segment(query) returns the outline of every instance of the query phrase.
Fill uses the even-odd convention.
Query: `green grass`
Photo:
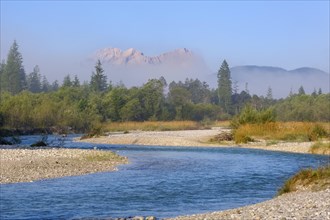
[[[315,169],[304,169],[300,171],[292,177],[287,180],[282,187],[278,191],[277,195],[282,195],[282,194],[291,192],[296,191],[300,187],[311,187],[312,190],[316,191],[324,189],[330,187],[330,165],[329,165]]]
[[[330,142],[325,143],[319,142],[318,142],[311,146],[311,147],[309,151],[311,153],[315,154],[319,154],[330,155]]]

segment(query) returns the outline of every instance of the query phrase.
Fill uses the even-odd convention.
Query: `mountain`
[[[108,78],[112,80],[114,83],[118,82],[122,82],[127,86],[137,86],[147,82],[148,79],[153,78],[159,78],[162,76],[169,82],[173,81],[184,80],[187,78],[199,78],[200,74],[205,75],[211,72],[205,63],[202,57],[198,55],[186,48],[181,48],[154,56],[147,56],[142,52],[132,48],[126,50],[122,50],[118,48],[105,48],[100,50],[99,50],[93,54],[90,60],[94,62],[99,59],[102,63],[103,67],[108,75]]]
[[[208,83],[212,89],[217,87],[217,74],[212,72],[207,66],[201,56],[186,48],[180,48],[154,56],[149,56],[138,50],[133,48],[122,50],[118,48],[106,48],[96,51],[92,56],[91,61],[95,63],[97,59],[101,60],[105,72],[114,84],[122,82],[127,86],[139,86],[148,81],[147,79],[164,77],[169,84],[172,81],[183,81],[187,78],[197,78]],[[308,67],[303,67],[292,70],[287,70],[281,67],[246,65],[242,66],[236,66],[231,68],[232,81],[238,86],[238,91],[248,89],[251,94],[266,95],[269,87],[272,88],[274,98],[286,97],[290,92],[297,93],[300,86],[303,86],[306,92],[310,94],[315,90],[322,89],[324,93],[329,93],[329,74],[319,69]]]
[[[185,48],[176,49],[176,50],[161,54],[157,56],[147,56],[143,53],[133,48],[128,49],[123,51],[118,48],[106,48],[100,50],[95,53],[94,58],[95,60],[100,59],[104,63],[119,65],[151,65],[167,63],[171,63],[181,65],[182,63],[191,61],[198,58],[189,50]]]
[[[298,68],[293,70],[287,70],[283,68],[277,67],[265,66],[245,65],[247,66],[237,66],[230,69],[231,71],[232,81],[237,83],[238,89],[240,91],[244,90],[247,88],[250,92],[250,94],[264,95],[265,96],[269,87],[271,87],[273,92],[273,96],[276,98],[286,97],[290,92],[297,93],[300,86],[303,86],[305,91],[310,94],[315,90],[322,89],[325,93],[329,92],[329,83],[330,79],[329,74],[321,70],[315,68],[307,67]],[[209,82],[216,77],[216,74],[212,74],[208,79]],[[211,86],[217,86],[214,82]]]

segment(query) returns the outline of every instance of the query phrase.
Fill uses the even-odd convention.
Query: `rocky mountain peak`
[[[105,48],[96,52],[92,59],[96,59],[94,60],[100,59],[102,62],[111,64],[120,65],[126,65],[135,64],[139,65],[144,64],[159,64],[169,62],[175,62],[177,63],[184,62],[194,57],[194,53],[186,48],[181,48],[155,56],[146,56],[141,52],[133,48],[128,49],[123,51],[118,48]]]

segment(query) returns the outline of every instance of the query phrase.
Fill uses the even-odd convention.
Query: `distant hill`
[[[300,86],[303,86],[307,94],[308,93],[312,93],[314,89],[318,90],[320,88],[325,92],[329,92],[329,80],[330,82],[329,74],[321,70],[315,68],[307,67],[298,68],[293,70],[287,70],[279,67],[263,66],[247,65],[245,66],[238,66],[231,68],[231,74],[233,81],[236,81],[240,91],[245,90],[246,86],[250,93],[260,95],[266,95],[269,86],[271,87],[273,92],[273,96],[277,98],[286,97],[290,92],[297,93]],[[212,82],[212,79],[218,74],[211,74],[207,79],[208,82]],[[216,82],[211,85],[216,87]]]
[[[100,58],[107,75],[114,83],[122,82],[127,86],[137,86],[141,85],[151,78],[160,78],[162,75],[168,82],[181,80],[183,81],[187,78],[197,78],[208,83],[212,89],[217,87],[217,74],[212,72],[205,63],[203,58],[187,48],[180,48],[153,56],[147,55],[137,49],[131,48],[124,50],[117,48],[105,48],[99,50],[92,54],[89,60],[94,63]],[[237,82],[239,92],[246,89],[246,85],[251,94],[266,95],[268,88],[271,87],[275,98],[285,97],[291,92],[296,93],[301,85],[305,88],[306,93],[312,93],[315,88],[317,91],[320,87],[325,93],[329,92],[329,74],[319,69],[308,67],[303,67],[292,70],[287,70],[281,67],[245,65],[243,66],[236,66],[231,68],[231,74],[233,81]]]

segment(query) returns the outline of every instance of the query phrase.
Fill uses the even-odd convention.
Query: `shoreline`
[[[330,188],[324,190],[315,192],[311,191],[299,191],[288,193],[282,195],[266,201],[254,204],[227,210],[183,216],[179,216],[171,218],[166,218],[166,220],[206,220],[233,219],[237,220],[258,219],[276,219],[280,220],[289,219],[305,219],[330,220],[330,204],[329,200],[330,196]]]
[[[0,184],[24,182],[29,182],[46,179],[57,178],[67,176],[74,176],[100,172],[115,171],[117,166],[128,163],[127,158],[113,154],[113,160],[109,161],[100,160],[92,161],[88,160],[88,155],[98,158],[98,153],[105,151],[95,150],[67,149],[61,148],[36,148],[34,149],[0,149],[1,168],[0,177]],[[315,192],[308,190],[300,190],[282,195],[278,197],[255,204],[221,211],[169,218],[165,218],[169,220],[202,220],[206,219],[210,220],[227,219],[301,219],[330,219],[330,202],[327,201],[330,196],[330,187],[324,190]],[[106,137],[95,138],[75,141],[94,143],[117,144],[149,145],[160,146],[219,147],[238,147],[277,151],[283,151],[295,153],[308,153],[309,147],[313,144],[312,142],[300,143],[289,142],[279,143],[267,146],[267,142],[261,141],[245,145],[224,145],[208,143],[207,141],[212,137],[222,132],[228,131],[228,129],[218,128],[207,130],[169,131],[146,132],[144,131],[132,131],[127,134],[117,132],[113,133]]]
[[[293,153],[311,154],[310,147],[316,142],[284,142],[268,143],[263,140],[256,142],[251,142],[247,144],[235,144],[234,141],[221,143],[210,143],[209,140],[220,133],[231,131],[229,129],[217,127],[206,130],[193,130],[171,131],[130,131],[129,133],[119,132],[114,132],[110,133],[106,136],[97,137],[80,140],[74,140],[78,142],[82,142],[100,144],[136,145],[145,146],[147,145],[152,146],[168,146],[207,147],[234,147],[265,150],[286,152]]]
[[[0,149],[0,184],[16,183],[23,182],[31,182],[40,180],[58,178],[68,176],[76,176],[100,172],[112,171],[116,171],[119,165],[128,163],[127,158],[118,155],[110,151],[109,151],[74,149],[54,148],[45,148],[41,149],[35,148],[37,149]]]

